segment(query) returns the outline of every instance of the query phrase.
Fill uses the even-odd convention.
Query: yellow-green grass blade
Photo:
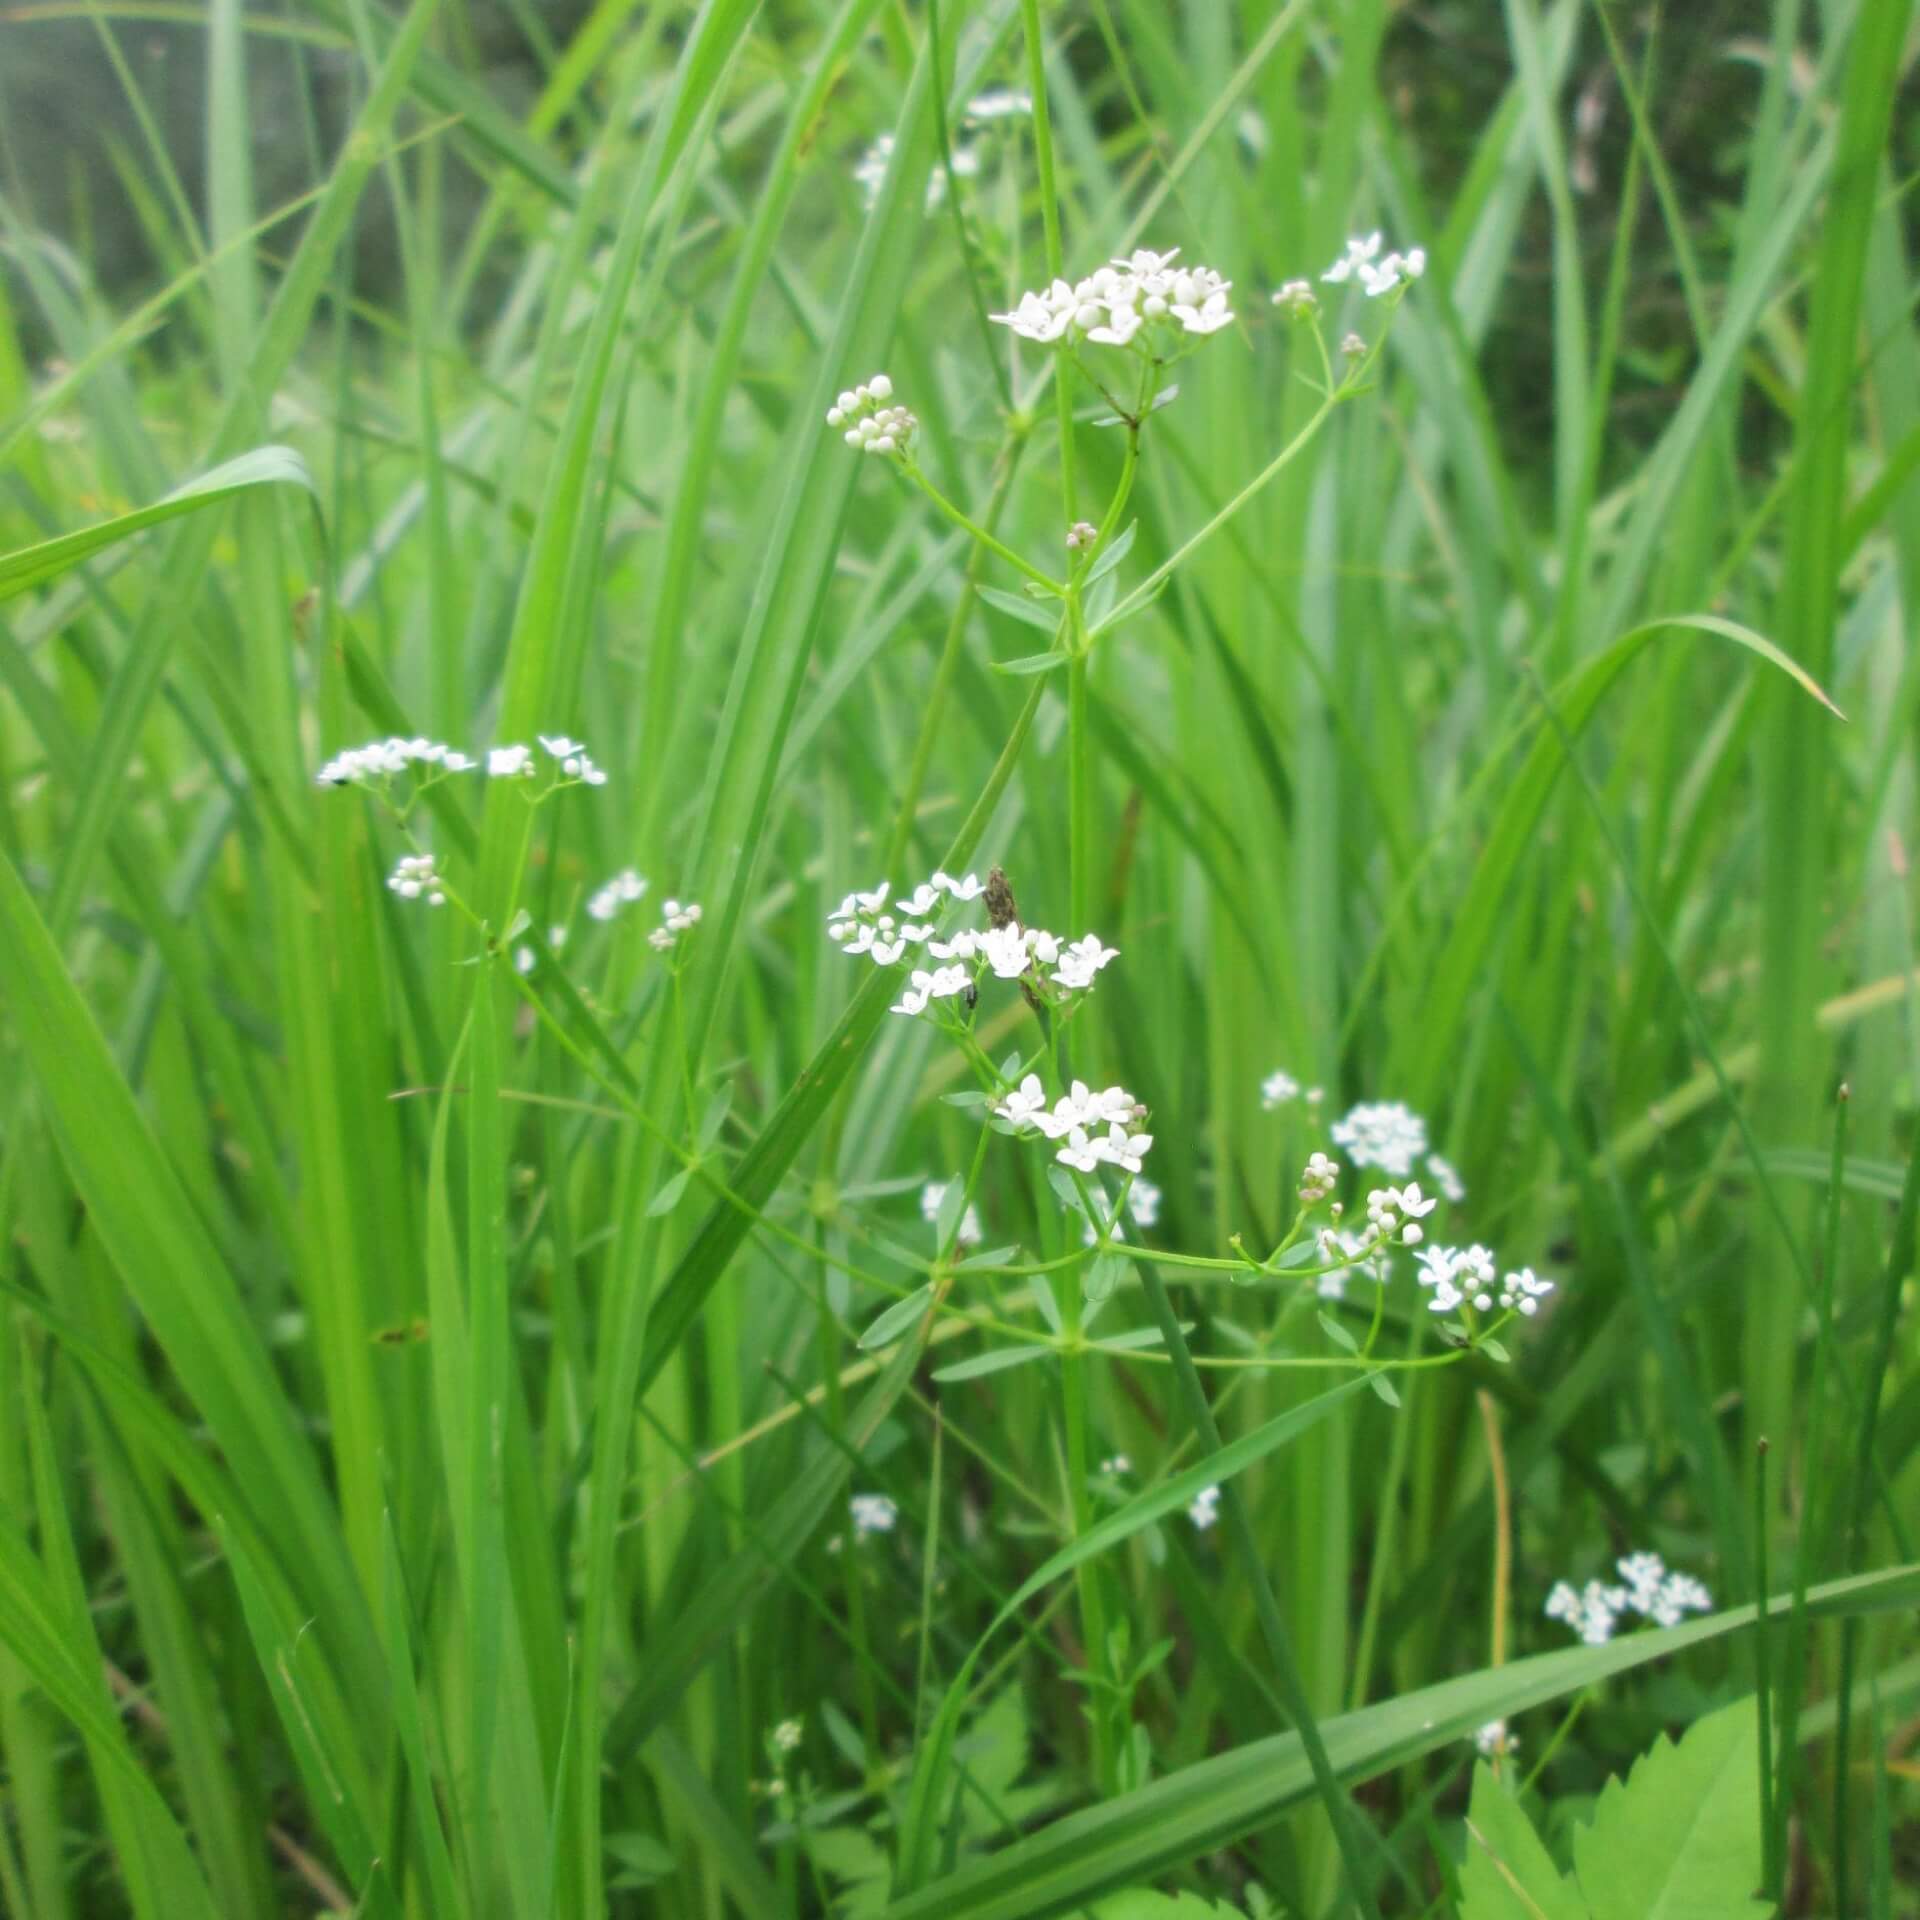
[[[232,498],[252,488],[267,485],[294,485],[314,494],[314,483],[303,459],[285,446],[266,446],[238,456],[193,479],[151,505],[37,545],[0,556],[0,602],[21,594],[148,528]]]
[[[283,1566],[311,1593],[324,1641],[352,1666],[371,1656],[369,1623],[345,1557],[333,1507],[231,1277],[115,1065],[11,860],[0,859],[0,970],[5,998],[76,1189],[86,1202],[92,1225],[184,1387],[222,1446],[258,1522],[278,1544]]]

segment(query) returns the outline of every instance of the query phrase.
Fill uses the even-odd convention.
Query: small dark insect
[[[966,986],[964,995],[967,1006],[970,1012],[977,1007],[978,997],[977,985],[971,979]]]
[[[996,865],[989,872],[983,894],[991,927],[997,930],[1014,923],[1019,916],[1012,888],[1003,870]]]
[[[422,1342],[428,1337],[428,1324],[424,1319],[416,1318],[409,1323],[377,1330],[372,1334],[372,1343],[377,1344],[395,1346]]]

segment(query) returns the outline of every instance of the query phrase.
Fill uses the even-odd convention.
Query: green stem
[[[1084,932],[1091,920],[1091,780],[1086,703],[1084,626],[1077,587],[1067,588],[1065,638],[1073,657],[1069,666],[1069,897],[1073,927]],[[1051,278],[1063,277],[1063,252],[1038,0],[1021,0],[1048,272]],[[1085,1361],[1075,1353],[1062,1358],[1062,1409],[1071,1507],[1076,1536],[1084,1535],[1093,1522],[1089,1492]],[[1056,354],[1053,370],[1064,522],[1069,529],[1078,519],[1071,397],[1062,360]],[[1088,1561],[1077,1572],[1088,1672],[1103,1677],[1108,1650],[1104,1598],[1097,1566]],[[1111,1712],[1097,1689],[1093,1704],[1095,1778],[1103,1795],[1116,1791],[1118,1777]],[[1063,1328],[1076,1337],[1080,1329],[1081,1291],[1077,1276],[1069,1269],[1058,1291]]]
[[[925,711],[927,721],[921,726],[880,871],[891,876],[898,870],[912,835],[920,797],[936,743],[943,737],[936,718],[944,714],[957,670],[984,549],[977,543],[968,559],[948,625]],[[1009,495],[1023,442],[1016,441],[1004,452],[986,509],[984,533],[991,539]]]
[[[1139,606],[1178,565],[1233,517],[1298,456],[1336,407],[1352,394],[1351,386],[1333,390],[1274,459],[1122,601],[1103,624],[1111,627]]]
[[[1369,1898],[1357,1818],[1334,1772],[1298,1667],[1291,1640],[1266,1571],[1264,1559],[1237,1479],[1229,1479],[1222,1489],[1229,1530],[1254,1597],[1256,1611],[1271,1661],[1280,1704],[1299,1734],[1342,1859],[1349,1898],[1362,1920],[1371,1920],[1375,1910]],[[1159,1324],[1191,1422],[1206,1453],[1218,1452],[1223,1444],[1202,1383],[1165,1286],[1154,1266],[1147,1264],[1141,1270],[1149,1304]]]
[[[901,470],[949,520],[967,532],[978,542],[1055,597],[1064,597],[1068,588],[1034,566],[975,521],[940,492],[917,465],[903,463]]]

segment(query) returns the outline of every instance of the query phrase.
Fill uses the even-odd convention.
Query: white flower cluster
[[[1479,1753],[1486,1758],[1505,1758],[1517,1755],[1521,1744],[1517,1735],[1511,1734],[1505,1719],[1497,1719],[1479,1727],[1474,1736],[1474,1743]]]
[[[922,1217],[929,1223],[936,1221],[952,1182],[936,1181],[925,1184],[921,1196]],[[960,1247],[979,1246],[983,1238],[981,1221],[976,1207],[970,1203],[965,1209],[956,1236],[956,1242]]]
[[[590,918],[600,922],[608,922],[615,918],[624,906],[639,901],[647,892],[649,883],[632,868],[627,868],[608,881],[589,898],[586,910]]]
[[[389,889],[404,899],[412,900],[424,898],[430,907],[443,907],[446,898],[433,854],[408,855],[400,858],[388,880]]]
[[[1688,1611],[1709,1612],[1714,1604],[1706,1586],[1691,1575],[1670,1571],[1659,1555],[1645,1551],[1628,1554],[1616,1563],[1621,1585],[1592,1579],[1577,1591],[1567,1580],[1555,1583],[1544,1606],[1546,1617],[1565,1621],[1587,1645],[1601,1645],[1610,1640],[1622,1613],[1638,1614],[1661,1627],[1677,1626]]]
[[[1153,1145],[1153,1136],[1129,1131],[1132,1123],[1145,1115],[1145,1107],[1118,1085],[1096,1092],[1079,1080],[1049,1108],[1039,1076],[1029,1072],[1020,1084],[992,1105],[992,1111],[1023,1135],[1031,1128],[1051,1141],[1065,1141],[1055,1157],[1065,1165],[1090,1174],[1102,1165],[1113,1165],[1131,1173],[1139,1174],[1143,1158]]]
[[[1017,921],[998,928],[956,930],[942,938],[935,923],[946,902],[964,903],[981,896],[985,887],[973,873],[959,879],[940,872],[891,903],[899,912],[888,911],[890,883],[847,894],[828,919],[828,937],[848,955],[866,955],[883,968],[900,962],[911,948],[924,947],[929,958],[942,964],[930,970],[915,968],[894,1012],[917,1016],[934,1001],[967,994],[988,971],[1000,979],[1048,983],[1062,994],[1090,990],[1098,973],[1119,955],[1091,933],[1069,943],[1041,928],[1023,928]]]
[[[1344,1298],[1347,1276],[1357,1270],[1381,1285],[1389,1278],[1388,1251],[1395,1246],[1416,1247],[1425,1235],[1419,1223],[1439,1202],[1422,1194],[1417,1182],[1403,1188],[1391,1187],[1370,1191],[1367,1200],[1367,1224],[1358,1234],[1329,1226],[1320,1230],[1316,1241],[1323,1261],[1342,1263],[1319,1277],[1318,1296],[1336,1300]],[[1317,1187],[1323,1197],[1330,1185],[1329,1181]]]
[[[607,778],[605,772],[596,766],[582,744],[563,735],[551,736],[540,735],[541,746],[559,763],[563,778],[595,786],[605,785]]]
[[[1356,1167],[1377,1167],[1395,1179],[1404,1179],[1412,1172],[1415,1161],[1428,1150],[1426,1122],[1399,1101],[1358,1104],[1331,1127],[1331,1137]]]
[[[1284,308],[1297,316],[1314,312],[1318,305],[1311,283],[1303,279],[1293,279],[1284,283],[1271,297],[1273,304]]]
[[[892,965],[902,958],[910,944],[916,946],[929,942],[935,930],[932,922],[945,896],[960,904],[980,897],[985,886],[973,873],[958,880],[942,871],[892,903],[903,919],[888,911],[891,884],[883,880],[873,890],[849,892],[828,918],[828,937],[850,955],[868,955],[880,966]],[[935,942],[931,950],[937,958],[951,958],[954,951],[950,943]]]
[[[440,775],[470,771],[481,764],[463,752],[423,738],[404,740],[396,737],[338,753],[318,770],[316,783],[332,787],[348,785],[382,786],[395,776],[412,770],[423,784]],[[584,746],[567,736],[540,736],[541,744],[557,765],[556,787],[574,782],[595,786],[605,785],[608,775],[594,763]],[[489,778],[532,778],[540,766],[530,747],[516,744],[488,750],[484,767]]]
[[[332,787],[354,784],[376,784],[415,769],[422,779],[471,770],[477,762],[447,744],[418,737],[409,739],[393,738],[340,752],[322,766],[316,776],[316,784]]]
[[[1420,1255],[1419,1285],[1430,1289],[1429,1311],[1450,1312],[1466,1303],[1479,1312],[1516,1311],[1529,1318],[1537,1313],[1540,1300],[1554,1289],[1554,1282],[1535,1275],[1529,1267],[1498,1277],[1495,1255],[1487,1248],[1477,1244],[1461,1249],[1442,1247],[1427,1248]]]
[[[907,455],[918,427],[917,417],[905,407],[886,405],[894,392],[890,378],[883,373],[877,373],[867,382],[840,394],[825,416],[828,426],[842,429],[846,444],[856,450],[879,455]]]
[[[1403,283],[1419,279],[1425,271],[1426,257],[1423,249],[1416,247],[1405,253],[1389,252],[1381,258],[1382,235],[1377,231],[1367,237],[1349,239],[1345,253],[1320,277],[1324,283],[1343,284],[1356,278],[1368,298],[1380,297]]]
[[[1141,248],[1126,259],[1116,259],[1073,285],[1057,277],[1045,292],[1025,291],[1012,311],[988,316],[1022,337],[1042,344],[1078,339],[1135,350],[1162,361],[1184,345],[1182,335],[1201,339],[1228,326],[1235,318],[1226,298],[1232,285],[1209,267],[1174,267],[1178,248],[1162,255]]]
[[[1308,1207],[1316,1206],[1330,1195],[1337,1183],[1341,1171],[1340,1164],[1321,1151],[1316,1151],[1310,1157],[1303,1171],[1299,1191],[1302,1204]]]
[[[1207,1531],[1217,1522],[1221,1489],[1216,1485],[1208,1485],[1199,1491],[1187,1509],[1188,1518],[1197,1531]]]
[[[773,1729],[769,1738],[769,1744],[776,1753],[790,1753],[797,1750],[802,1743],[803,1733],[802,1723],[797,1719],[788,1719],[780,1722]]]
[[[964,110],[964,119],[968,124],[979,125],[1012,118],[1030,116],[1033,109],[1032,96],[1025,91],[1003,88],[989,90],[971,99]]]
[[[1303,1090],[1298,1080],[1284,1070],[1275,1070],[1261,1084],[1262,1106],[1269,1111],[1276,1110],[1303,1096]],[[1323,1090],[1318,1087],[1304,1089],[1304,1100],[1309,1107],[1317,1107],[1323,1099]]]
[[[880,1494],[855,1494],[849,1502],[849,1511],[857,1537],[893,1531],[897,1520],[897,1507],[890,1497]]]
[[[668,899],[662,903],[662,925],[648,934],[649,944],[657,950],[664,952],[672,949],[680,936],[699,923],[703,916],[703,909],[696,903]]]

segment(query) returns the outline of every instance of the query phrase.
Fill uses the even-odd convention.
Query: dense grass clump
[[[214,6],[0,12],[0,127],[61,89],[100,88],[97,124],[66,116],[65,173],[0,137],[0,1895],[9,1915],[776,1916],[1901,1915],[1916,1908],[1920,1373],[1913,1356],[1920,980],[1912,947],[1920,401],[1905,174],[1913,7],[1620,9],[823,0],[505,12],[312,0],[260,15]]]

